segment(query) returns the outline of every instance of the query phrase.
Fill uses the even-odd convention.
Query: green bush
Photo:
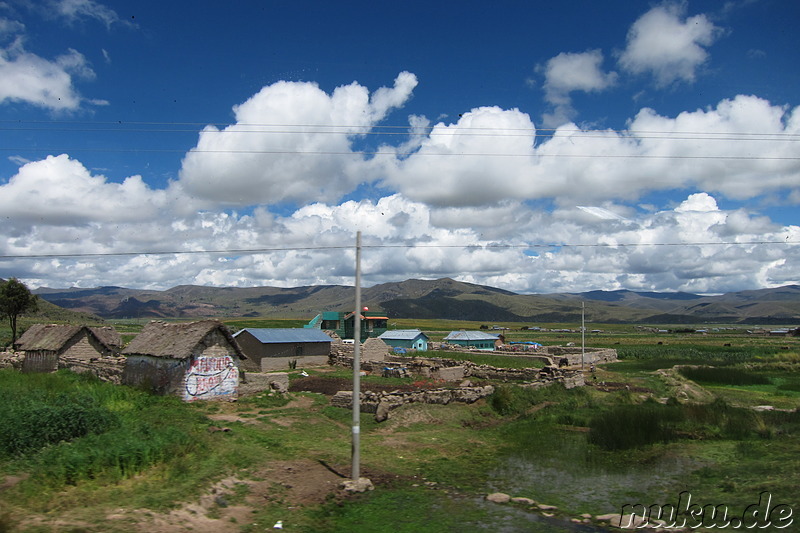
[[[6,394],[0,394],[0,402],[4,407],[0,412],[0,426],[3,430],[0,434],[0,455],[15,456],[30,453],[50,445],[105,431],[118,423],[117,417],[108,410],[99,405],[92,397],[60,393],[49,397],[39,397],[35,394],[11,398]]]
[[[520,414],[530,405],[524,399],[521,388],[510,385],[498,385],[495,390],[488,398],[488,402],[494,411],[503,416]]]
[[[591,406],[591,399],[583,388],[566,389],[563,385],[557,384],[544,387],[525,387],[507,384],[497,385],[494,393],[486,398],[488,403],[493,410],[502,416],[517,415],[523,414],[537,404],[550,403],[558,405],[558,409],[567,412],[573,412],[579,408]]]

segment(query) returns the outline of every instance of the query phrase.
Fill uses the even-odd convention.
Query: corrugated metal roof
[[[263,344],[276,343],[321,342],[332,342],[332,338],[319,329],[309,328],[246,328],[233,335],[235,337],[246,331]]]
[[[449,340],[466,341],[485,341],[489,340],[494,341],[498,340],[498,336],[480,331],[465,331],[453,331],[444,338],[445,341]]]
[[[393,330],[387,331],[381,334],[379,338],[383,339],[398,340],[413,340],[421,335],[427,338],[427,335],[418,329],[411,329],[407,330]]]

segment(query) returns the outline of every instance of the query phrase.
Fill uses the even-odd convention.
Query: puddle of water
[[[475,506],[479,507],[487,511],[491,519],[484,523],[477,524],[475,528],[480,531],[485,531],[495,533],[518,533],[522,530],[526,533],[598,533],[607,532],[608,530],[595,525],[574,523],[562,518],[550,517],[506,505],[499,505],[481,499],[475,502]]]
[[[541,514],[509,504],[500,504],[489,502],[482,497],[478,498],[468,498],[452,495],[451,500],[457,502],[457,506],[467,506],[473,509],[480,509],[484,514],[485,518],[477,522],[471,521],[460,525],[464,531],[484,531],[494,533],[604,533],[610,530],[595,525],[570,522],[568,519],[556,517],[546,517]]]

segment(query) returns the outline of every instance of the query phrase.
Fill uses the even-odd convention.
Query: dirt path
[[[253,473],[253,477],[262,481],[258,481],[229,478],[218,482],[196,501],[185,503],[179,508],[166,513],[155,513],[143,509],[119,510],[106,516],[106,520],[126,523],[135,522],[135,530],[144,533],[170,533],[178,531],[189,531],[199,533],[217,533],[238,532],[244,526],[252,523],[254,513],[268,503],[285,506],[287,517],[291,516],[293,509],[300,507],[318,505],[326,501],[331,494],[341,493],[340,485],[342,477],[321,463],[308,459],[272,463],[269,467]],[[248,491],[243,502],[231,503],[236,497],[236,492]]]
[[[208,419],[218,422],[239,422],[245,424],[258,424],[261,422],[251,416],[253,413],[276,412],[293,409],[310,409],[314,403],[312,398],[305,396],[300,396],[292,399],[288,404],[279,407],[265,408],[254,408],[249,411],[238,410],[238,406],[231,406],[235,411],[224,412],[220,413],[214,413],[207,415]],[[282,425],[290,425],[292,422],[287,420],[281,421],[277,419],[273,421]]]

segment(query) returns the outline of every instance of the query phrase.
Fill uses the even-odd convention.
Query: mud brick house
[[[115,329],[110,327],[98,327],[52,324],[35,324],[26,330],[14,344],[15,350],[24,352],[22,372],[53,372],[61,368],[69,367],[68,361],[87,362],[99,358],[117,356],[122,348],[121,337]]]
[[[247,358],[244,364],[247,370],[262,371],[268,371],[289,368],[290,364],[295,361],[297,367],[327,365],[333,339],[321,330],[310,328],[244,328],[233,335]]]
[[[407,330],[391,330],[383,333],[378,337],[392,348],[396,348],[411,349],[419,351],[427,351],[429,337],[419,329],[409,329]]]
[[[246,358],[229,329],[218,320],[202,320],[188,323],[169,323],[154,321],[147,324],[122,352],[127,358],[122,380],[123,384],[145,388],[159,395],[176,395],[187,401],[218,399],[237,399],[242,362]]]

